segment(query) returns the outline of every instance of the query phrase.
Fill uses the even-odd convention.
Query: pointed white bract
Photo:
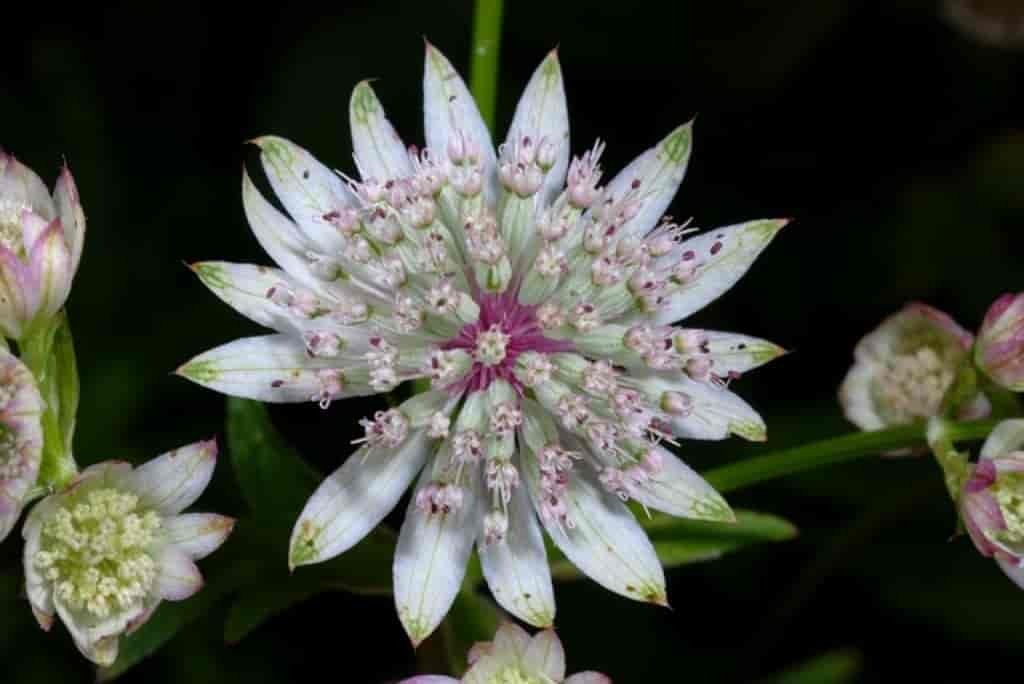
[[[847,418],[863,430],[872,430],[924,420],[942,413],[949,393],[969,356],[975,338],[945,313],[921,303],[912,303],[884,320],[880,326],[862,339],[854,350],[854,363],[841,385],[839,399]],[[959,417],[982,417],[989,412],[988,400],[978,392],[974,396],[960,398]]]
[[[63,167],[51,197],[42,181],[35,173],[12,156],[0,150],[0,334],[11,339],[21,339],[39,325],[54,316],[67,300],[82,252],[85,232],[85,217],[73,178],[67,167]]]
[[[470,667],[461,680],[433,675],[424,675],[404,680],[401,684],[494,684],[612,684],[612,680],[603,674],[592,672],[583,672],[566,677],[565,651],[555,631],[549,629],[537,633],[532,636],[515,624],[505,622],[498,630],[493,641],[476,643],[468,655]]]
[[[39,471],[43,445],[43,432],[40,418],[44,410],[44,403],[31,372],[19,359],[6,350],[0,349],[0,542],[8,535],[20,516],[31,488],[35,485]]]
[[[397,609],[410,638],[417,644],[440,623],[456,594],[474,545],[493,596],[509,613],[539,628],[553,623],[555,606],[542,529],[586,572],[610,589],[638,600],[666,604],[664,575],[652,546],[625,503],[631,500],[678,516],[728,521],[733,515],[722,497],[663,446],[678,437],[765,439],[761,417],[728,388],[742,374],[780,355],[783,349],[758,338],[670,326],[718,297],[744,274],[784,222],[758,221],[701,233],[662,217],[683,179],[691,154],[692,124],[681,125],[603,186],[601,141],[575,159],[571,156],[565,84],[556,52],[547,55],[528,84],[498,150],[463,80],[439,50],[427,45],[424,72],[425,148],[405,147],[368,82],[356,85],[349,105],[357,179],[333,173],[296,144],[270,136],[255,140],[282,213],[243,176],[243,204],[254,233],[277,267],[210,262],[192,266],[203,282],[228,304],[275,334],[237,340],[201,355],[178,369],[181,375],[220,392],[270,401],[314,401],[324,407],[343,397],[390,391],[404,381],[427,380],[433,390],[362,421],[366,433],[357,450],[313,495],[295,526],[289,556],[292,567],[324,561],[352,547],[385,516],[420,475],[402,530],[394,570]]]
[[[66,489],[42,499],[30,512],[23,527],[26,592],[39,625],[48,631],[55,615],[60,617],[81,653],[98,665],[110,665],[117,658],[118,637],[143,625],[162,600],[180,601],[190,597],[202,588],[202,578],[194,561],[209,555],[224,542],[234,526],[234,519],[214,514],[184,514],[180,512],[194,502],[209,483],[216,460],[216,443],[212,441],[195,443],[167,453],[134,469],[122,462],[106,462],[86,468]]]

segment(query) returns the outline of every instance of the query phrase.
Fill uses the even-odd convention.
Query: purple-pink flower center
[[[476,391],[485,389],[496,379],[505,380],[521,394],[524,388],[514,374],[516,359],[522,353],[532,351],[542,353],[568,352],[575,348],[570,341],[552,339],[545,336],[535,314],[537,307],[520,304],[514,291],[498,294],[482,294],[478,300],[480,313],[477,321],[464,327],[457,336],[441,345],[442,350],[462,349],[474,355],[472,370],[466,376],[449,387],[452,392]]]

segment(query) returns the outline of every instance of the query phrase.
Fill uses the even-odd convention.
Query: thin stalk
[[[470,88],[484,121],[492,132],[494,131],[501,29],[503,10],[503,0],[476,0],[472,48],[470,64]]]
[[[751,458],[707,471],[703,474],[706,480],[720,492],[726,492],[773,479],[821,467],[843,463],[889,451],[926,445],[925,424],[916,424],[875,431],[854,433],[807,444]],[[949,424],[949,434],[954,441],[965,441],[982,439],[990,433],[998,421],[994,420],[981,420]]]

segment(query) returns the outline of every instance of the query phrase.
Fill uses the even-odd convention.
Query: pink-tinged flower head
[[[923,420],[941,413],[945,399],[969,353],[974,337],[943,312],[921,303],[912,303],[883,321],[881,325],[862,339],[854,350],[855,361],[843,382],[839,394],[840,402],[848,419],[863,430],[873,430]],[[962,406],[960,417],[979,417],[988,413],[989,407],[985,397],[979,394]]]
[[[1016,583],[1024,589],[1024,420],[1014,419],[1001,422],[986,439],[978,461],[964,484],[960,500],[961,516],[972,540],[981,554],[995,559],[1003,570]]]
[[[31,510],[23,527],[26,591],[35,616],[43,629],[49,629],[56,614],[61,618],[82,654],[99,665],[110,665],[117,657],[119,635],[133,631],[147,621],[162,600],[183,601],[202,588],[202,578],[195,562],[217,549],[231,532],[235,520],[216,514],[181,513],[201,495],[211,478],[216,460],[216,444],[212,441],[192,444],[162,455],[134,469],[128,463],[108,461],[87,468],[64,491],[46,497]]]
[[[975,347],[975,363],[985,374],[1001,386],[1016,392],[1024,391],[1024,293],[1017,294],[1004,294],[994,302],[988,311],[982,324]]]
[[[43,402],[32,374],[22,362],[8,351],[0,349],[0,542],[7,536],[19,517],[30,490],[36,483],[42,454],[43,436],[40,418],[44,408]]]
[[[493,641],[477,643],[469,653],[470,668],[461,679],[432,675],[419,676],[405,680],[399,684],[488,684],[612,684],[612,680],[603,674],[592,672],[584,672],[566,677],[565,655],[561,642],[553,630],[544,630],[532,636],[515,624],[507,623],[499,628]]]
[[[51,318],[66,302],[81,255],[85,231],[85,218],[73,178],[67,167],[62,168],[52,196],[36,174],[13,157],[0,150],[0,335],[18,340],[37,322]]]
[[[222,263],[198,263],[194,271],[220,298],[276,334],[240,339],[201,355],[178,370],[188,379],[228,394],[278,402],[314,401],[325,408],[336,399],[386,392],[411,379],[427,381],[432,389],[362,422],[366,432],[358,450],[312,496],[295,527],[289,556],[292,566],[320,562],[346,551],[382,520],[416,480],[393,569],[397,612],[416,644],[435,629],[454,600],[474,545],[492,593],[506,610],[538,628],[551,625],[556,611],[542,531],[586,573],[611,590],[637,600],[666,604],[663,572],[649,540],[626,506],[627,500],[684,517],[727,521],[733,516],[723,498],[663,445],[677,438],[763,440],[766,427],[756,412],[728,388],[733,379],[783,353],[778,346],[752,337],[672,326],[718,297],[739,280],[785,222],[756,221],[695,233],[662,217],[682,180],[689,158],[693,126],[682,125],[603,185],[602,142],[571,161],[568,114],[561,68],[555,52],[547,56],[526,86],[505,141],[496,148],[465,84],[445,57],[428,44],[424,77],[425,148],[408,147],[399,139],[369,83],[358,83],[351,98],[350,117],[358,180],[341,176],[286,139],[258,138],[265,173],[287,214],[280,212],[244,176],[243,201],[254,234],[280,268]]]

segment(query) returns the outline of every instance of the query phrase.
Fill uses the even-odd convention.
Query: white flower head
[[[33,611],[41,627],[49,630],[55,615],[60,617],[82,654],[99,665],[110,665],[116,660],[120,635],[133,631],[147,621],[162,600],[181,601],[193,595],[202,587],[202,578],[194,561],[211,553],[223,543],[233,528],[234,520],[221,515],[182,513],[203,491],[211,479],[216,459],[216,444],[212,441],[192,444],[164,454],[136,468],[127,463],[108,461],[88,467],[64,490],[43,499],[30,512],[23,529],[26,590]]]
[[[872,430],[924,420],[941,413],[947,393],[954,384],[962,365],[968,359],[974,337],[945,313],[921,303],[912,303],[884,320],[880,326],[862,339],[854,350],[855,361],[842,384],[839,394],[840,402],[848,419],[863,430]],[[984,396],[980,394],[961,408],[961,417],[980,417],[988,412],[988,403]]]
[[[19,517],[30,490],[36,482],[40,465],[43,442],[43,436],[40,418],[44,408],[43,402],[32,374],[22,362],[6,350],[0,350],[0,542],[8,535]]]
[[[51,318],[61,309],[67,299],[81,256],[85,232],[85,218],[73,178],[67,167],[63,166],[52,196],[36,173],[0,149],[0,335],[18,340],[37,322]]]
[[[202,385],[230,394],[273,402],[328,401],[386,391],[405,381],[429,378],[432,389],[369,421],[359,451],[321,484],[295,525],[289,557],[292,566],[321,562],[350,549],[386,516],[416,480],[393,567],[398,615],[415,644],[427,637],[447,614],[475,545],[491,590],[504,609],[538,628],[552,625],[556,608],[542,531],[583,571],[611,590],[637,600],[666,604],[663,572],[652,545],[622,499],[685,517],[729,521],[733,514],[721,496],[661,444],[674,438],[723,439],[733,434],[761,441],[766,429],[755,411],[727,388],[731,380],[783,353],[764,340],[713,331],[691,331],[677,340],[675,323],[711,302],[737,282],[785,222],[755,221],[711,230],[683,241],[683,229],[660,220],[685,175],[693,126],[680,126],[601,187],[600,142],[570,165],[569,124],[561,67],[554,51],[546,57],[525,88],[504,143],[496,149],[466,85],[443,54],[428,44],[424,76],[425,149],[406,148],[368,82],[354,87],[349,114],[358,180],[339,175],[287,139],[258,138],[267,178],[288,214],[276,210],[245,176],[242,199],[254,234],[280,268],[221,263],[196,265],[201,280],[227,303],[275,333],[231,342],[191,360],[178,373]],[[333,334],[330,354],[310,353],[310,332]],[[362,302],[360,321],[331,315]],[[318,373],[333,368],[341,381],[327,386]],[[338,265],[325,274],[319,263]]]
[[[445,676],[425,675],[403,680],[402,684],[613,684],[611,678],[596,672],[583,672],[566,677],[565,653],[560,640],[552,629],[544,630],[531,636],[523,629],[512,623],[505,623],[498,629],[493,641],[476,643],[469,654],[470,667],[461,680]]]

